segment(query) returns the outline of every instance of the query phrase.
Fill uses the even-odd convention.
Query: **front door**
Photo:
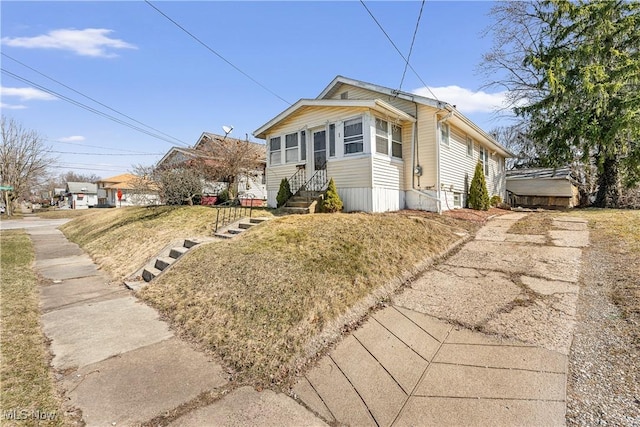
[[[326,129],[321,130],[313,131],[313,170],[325,169],[326,158]]]

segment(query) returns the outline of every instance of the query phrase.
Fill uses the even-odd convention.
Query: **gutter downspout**
[[[418,204],[420,205],[420,197],[425,197],[432,200],[436,201],[437,211],[439,213],[441,213],[441,203],[439,197],[434,197],[430,195],[423,192],[416,188],[415,183],[415,179],[416,175],[415,170],[418,165],[416,159],[417,161],[418,141],[418,131],[417,127],[418,119],[418,105],[414,102],[417,111],[415,115],[416,121],[412,125],[411,153],[412,157],[412,172],[412,184],[411,191],[418,195]]]
[[[440,165],[441,161],[440,156],[440,124],[445,122],[452,117],[454,113],[452,109],[443,118],[439,119],[437,115],[438,114],[437,110],[434,114],[434,118],[436,121],[436,133],[437,131],[436,140],[436,170],[437,174],[436,179],[436,187],[438,202],[438,214],[442,213],[441,194],[441,169]]]

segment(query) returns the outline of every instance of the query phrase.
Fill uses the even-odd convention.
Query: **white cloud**
[[[15,88],[0,86],[0,95],[3,97],[18,97],[21,101],[38,100],[52,100],[56,99],[56,97],[46,92],[31,87]]]
[[[493,112],[500,108],[504,107],[507,92],[505,91],[494,93],[489,93],[482,91],[475,92],[455,85],[440,87],[431,87],[429,88],[423,87],[412,91],[417,95],[433,98],[432,91],[439,100],[440,100],[456,106],[457,109],[464,113]]]
[[[83,136],[78,135],[75,135],[71,136],[58,138],[58,140],[56,141],[63,142],[78,142],[85,141],[86,138]]]
[[[115,39],[108,36],[113,30],[108,29],[88,28],[83,30],[69,29],[63,29],[53,30],[46,34],[32,37],[3,37],[1,40],[3,44],[14,47],[69,50],[81,56],[102,57],[112,57],[116,55],[108,50],[113,49],[135,49],[138,47],[119,39]]]
[[[13,110],[24,109],[28,108],[26,106],[22,105],[15,105],[3,103],[0,103],[0,109]]]

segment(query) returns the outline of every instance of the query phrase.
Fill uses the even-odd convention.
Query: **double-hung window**
[[[388,142],[389,138],[388,133],[388,123],[385,121],[378,118],[375,119],[376,135],[376,152],[383,154],[388,154]]]
[[[270,152],[270,164],[272,165],[281,164],[281,137],[276,137],[274,138],[270,138],[269,148]]]
[[[392,156],[398,158],[402,158],[402,128],[396,125],[392,125]]]
[[[445,145],[449,146],[449,125],[446,123],[440,123],[440,142]]]
[[[483,167],[484,172],[487,177],[489,174],[489,165],[488,150],[484,147],[480,146],[480,153],[479,160]]]
[[[363,125],[363,121],[362,117],[344,121],[344,154],[362,153],[364,150]]]
[[[298,154],[299,150],[298,145],[298,133],[293,133],[285,135],[285,159],[286,163],[293,163],[298,162]]]
[[[467,136],[466,138],[467,148],[467,155],[468,157],[472,157],[473,155],[473,140],[471,137]]]

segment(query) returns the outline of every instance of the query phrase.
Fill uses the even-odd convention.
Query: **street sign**
[[[12,186],[0,186],[0,190],[11,191],[15,190],[14,189],[14,187]]]

